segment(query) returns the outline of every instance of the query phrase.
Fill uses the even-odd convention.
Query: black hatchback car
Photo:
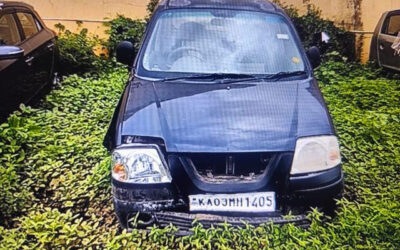
[[[183,230],[190,228],[195,220],[206,226],[224,221],[236,225],[244,221],[256,225],[272,221],[276,223],[294,222],[301,224],[306,223],[303,213],[308,207],[315,205],[323,206],[341,194],[343,178],[338,140],[327,108],[313,73],[313,67],[318,66],[320,58],[319,51],[315,47],[305,52],[291,21],[282,9],[267,1],[255,0],[240,1],[228,0],[168,0],[160,3],[149,24],[137,57],[133,61],[134,45],[124,41],[117,49],[118,60],[131,66],[131,77],[117,108],[105,140],[105,145],[112,153],[112,178],[113,196],[116,212],[122,227],[130,227],[129,221],[136,221],[137,226],[144,227],[156,224],[162,226],[173,224]],[[297,216],[286,217],[288,213]]]
[[[11,112],[17,109],[21,103],[29,103],[35,97],[39,95],[46,86],[50,86],[56,79],[55,69],[57,56],[56,43],[56,34],[46,26],[32,6],[18,2],[3,2],[0,0],[0,120],[2,120]]]

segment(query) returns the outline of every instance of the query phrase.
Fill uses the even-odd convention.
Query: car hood
[[[306,80],[281,82],[252,82],[228,84],[216,84],[167,82],[163,83],[140,81],[135,80],[128,88],[129,93],[126,102],[121,129],[121,136],[137,136],[163,138],[167,152],[271,152],[294,151],[296,141],[299,137],[334,134],[332,123],[323,98],[315,80],[311,78]]]

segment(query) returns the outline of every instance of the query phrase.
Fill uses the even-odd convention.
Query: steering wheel
[[[205,60],[202,52],[199,50],[195,48],[191,47],[181,47],[177,49],[176,49],[169,54],[167,58],[167,64],[169,68],[173,65],[174,62],[181,58],[185,56],[191,56],[196,58],[202,62],[205,62]]]

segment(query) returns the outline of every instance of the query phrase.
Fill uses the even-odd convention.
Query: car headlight
[[[116,180],[127,183],[143,184],[162,183],[170,183],[172,179],[166,163],[161,157],[161,153],[157,146],[149,146],[137,146],[123,147],[115,150],[112,155],[112,177]]]
[[[301,138],[297,140],[293,163],[292,162],[291,175],[300,174],[321,171],[329,169],[337,166],[341,163],[341,159],[338,138],[335,136],[319,136],[317,137],[311,137]]]

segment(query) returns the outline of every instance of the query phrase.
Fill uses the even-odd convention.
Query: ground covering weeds
[[[199,248],[203,249],[256,248],[293,249],[312,248],[317,249],[346,248],[394,249],[400,246],[400,81],[393,79],[388,79],[372,68],[349,63],[329,61],[323,64],[316,73],[321,88],[332,115],[340,140],[346,177],[344,198],[338,201],[337,215],[330,219],[316,210],[308,214],[312,222],[309,229],[298,228],[290,224],[282,226],[266,225],[255,228],[247,225],[240,229],[226,225],[213,229],[204,229],[200,226],[194,227],[192,236],[178,237],[173,234],[176,228],[154,229],[147,233],[142,231],[123,232],[118,227],[112,208],[109,173],[109,155],[102,145],[102,141],[115,107],[124,89],[127,78],[126,70],[118,68],[108,69],[102,74],[92,77],[69,76],[63,80],[60,88],[52,91],[38,109],[23,107],[0,126],[0,249],[27,248],[130,248],[157,249],[178,248],[182,249]]]

